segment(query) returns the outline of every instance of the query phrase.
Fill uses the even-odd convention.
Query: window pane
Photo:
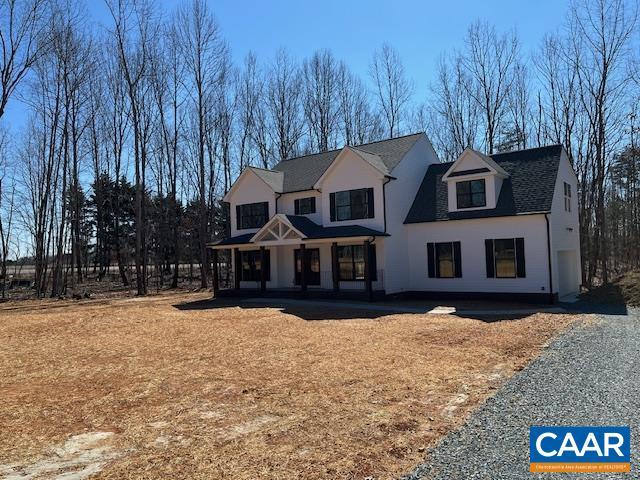
[[[514,239],[499,239],[494,241],[495,249],[496,277],[505,278],[512,278],[516,277],[515,245]]]
[[[337,220],[349,220],[351,217],[351,207],[349,206],[338,206],[336,210],[337,210],[337,216],[336,214]]]
[[[319,273],[320,271],[319,250],[315,249],[310,251],[310,271],[315,273]]]
[[[340,192],[336,192],[335,197],[335,202],[336,206],[341,206],[350,205],[350,198],[349,191],[342,191]]]
[[[485,204],[485,196],[484,192],[479,192],[481,193],[474,193],[472,196],[472,204],[475,206],[484,206]]]
[[[485,184],[484,180],[473,180],[475,181],[471,181],[471,192],[476,193],[480,192],[484,193],[485,189]]]
[[[456,184],[457,204],[458,208],[469,208],[486,206],[485,181],[486,180],[483,179],[477,180],[458,182]]]
[[[453,246],[451,243],[436,243],[436,252],[439,270],[439,277],[446,278],[453,278],[454,276]]]

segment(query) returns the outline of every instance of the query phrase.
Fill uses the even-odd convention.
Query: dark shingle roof
[[[429,167],[404,223],[415,223],[462,219],[507,216],[538,212],[550,212],[562,148],[561,144],[525,150],[491,155],[492,159],[510,175],[504,180],[495,209],[460,212],[448,212],[448,199],[447,184],[441,179],[454,162],[433,164]]]
[[[295,228],[305,235],[309,239],[337,238],[341,237],[364,236],[389,236],[386,233],[358,225],[349,225],[324,227],[315,223],[305,216],[293,215],[286,215],[287,218]]]
[[[342,149],[338,149],[327,152],[307,155],[281,161],[273,169],[284,173],[284,180],[283,193],[306,190],[310,190],[337,156]],[[411,135],[355,146],[353,148],[379,157],[389,173],[392,171],[423,133],[417,133]]]
[[[277,193],[281,193],[283,189],[284,176],[282,172],[267,170],[255,167],[247,167],[250,169],[272,188],[273,191]]]
[[[247,234],[243,234],[237,236],[215,241],[208,244],[210,246],[236,245],[252,243],[249,241],[253,237],[254,233],[248,233]]]

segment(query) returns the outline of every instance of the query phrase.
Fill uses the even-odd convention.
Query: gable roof
[[[282,193],[310,190],[343,149],[337,149],[331,151],[303,156],[284,160],[277,164],[273,170],[284,173],[284,180]],[[357,146],[351,148],[358,151],[365,160],[381,171],[391,172],[424,133],[417,133],[409,135],[370,143]]]
[[[228,199],[237,189],[241,179],[249,173],[253,173],[260,179],[270,188],[276,193],[282,193],[284,178],[283,173],[250,166],[245,168],[244,168],[227,193],[224,195],[223,200],[228,202]]]
[[[253,244],[255,239],[274,218],[285,219],[298,233],[303,234],[301,240],[310,240],[351,237],[369,237],[390,236],[387,233],[359,225],[346,225],[325,227],[314,222],[305,216],[295,215],[276,214],[270,221],[257,232],[238,235],[237,236],[215,241],[207,244],[208,247],[220,247],[240,245]]]
[[[467,147],[460,155],[457,160],[449,164],[450,166],[443,176],[443,181],[453,176],[458,176],[482,172],[482,168],[463,171],[457,171],[455,170],[462,160],[470,155],[476,156],[488,167],[483,167],[488,171],[492,171],[496,174],[504,177],[509,176],[507,172],[489,156]]]
[[[282,193],[284,180],[284,174],[280,172],[253,167],[247,167],[250,169],[272,188],[275,193]]]
[[[337,238],[342,237],[375,236],[390,236],[386,233],[358,225],[352,225],[332,226],[326,227],[317,224],[305,216],[295,215],[285,215],[295,229],[303,233],[307,239]]]
[[[503,182],[495,209],[448,212],[448,185],[441,179],[455,162],[432,164],[427,171],[404,223],[415,223],[462,219],[507,216],[530,213],[541,213],[550,212],[552,203],[559,163],[563,148],[560,144],[492,155],[489,157],[509,175]]]

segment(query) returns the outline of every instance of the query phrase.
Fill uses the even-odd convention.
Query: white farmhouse
[[[293,295],[382,297],[386,295],[421,296],[505,297],[552,302],[560,296],[578,292],[580,283],[580,248],[577,207],[577,178],[562,146],[556,145],[488,156],[467,148],[455,162],[440,163],[425,133],[417,134],[284,160],[270,170],[248,167],[243,171],[223,200],[230,204],[231,237],[209,245],[217,266],[219,249],[231,249],[232,279],[227,290],[220,289],[218,268],[214,269],[214,290],[217,295]]]

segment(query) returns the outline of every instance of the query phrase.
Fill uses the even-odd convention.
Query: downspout
[[[278,212],[278,200],[282,195],[282,193],[277,193],[276,191],[275,204],[275,210],[274,214],[277,214]]]
[[[383,209],[384,229],[384,233],[388,233],[387,231],[387,227],[386,206],[386,191],[385,189],[386,185],[393,179],[390,177],[386,177],[386,181],[383,184]]]
[[[553,304],[554,302],[553,286],[552,273],[552,255],[551,251],[550,230],[550,226],[548,214],[545,214],[546,226],[547,239],[548,261],[549,283],[549,298],[550,302],[549,303]]]

